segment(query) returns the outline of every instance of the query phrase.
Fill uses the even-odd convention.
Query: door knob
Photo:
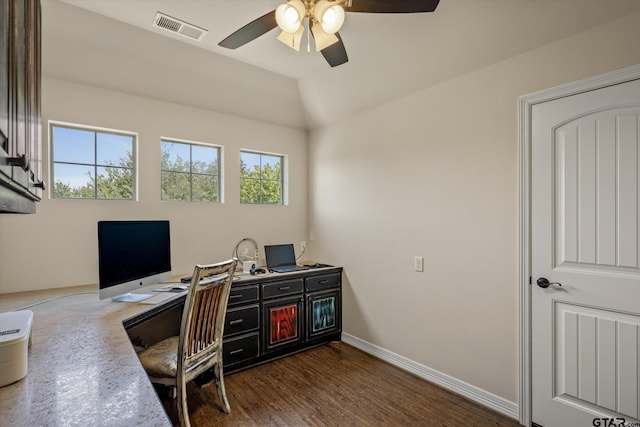
[[[560,283],[556,282],[549,282],[549,280],[547,278],[543,277],[537,279],[536,283],[539,287],[547,289],[550,285],[555,285],[562,286]]]

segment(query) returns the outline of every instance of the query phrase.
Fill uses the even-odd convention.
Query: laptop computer
[[[282,244],[278,245],[265,245],[265,252],[267,267],[270,271],[281,273],[304,270],[308,269],[308,267],[296,265],[295,253],[293,244]]]

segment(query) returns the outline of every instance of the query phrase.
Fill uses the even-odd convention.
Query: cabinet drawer
[[[273,283],[263,284],[263,299],[279,297],[298,293],[302,293],[303,289],[303,279],[293,279]]]
[[[240,287],[236,287],[232,286],[229,296],[228,303],[228,307],[232,307],[249,302],[258,301],[259,299],[259,294],[258,285],[252,285],[250,286]]]
[[[259,325],[259,305],[253,305],[251,306],[228,310],[226,314],[225,321],[224,336],[229,336],[258,329]]]
[[[223,362],[224,366],[228,366],[251,359],[259,357],[259,350],[260,346],[259,337],[259,333],[256,332],[251,334],[231,339],[225,339],[223,345]]]
[[[341,282],[341,277],[340,273],[332,273],[330,274],[320,275],[306,278],[306,291],[313,291],[331,288],[339,287]]]

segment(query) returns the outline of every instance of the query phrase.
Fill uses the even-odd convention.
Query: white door
[[[619,417],[636,424],[640,416],[640,106],[640,79],[539,104],[532,107],[531,183],[532,359],[532,421],[544,427],[569,426],[620,425]],[[539,279],[559,283],[543,288],[536,284]]]

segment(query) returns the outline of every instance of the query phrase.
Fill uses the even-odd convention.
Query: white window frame
[[[51,185],[49,186],[48,195],[50,199],[65,200],[88,200],[111,201],[138,201],[139,176],[138,175],[139,166],[138,161],[139,135],[137,132],[123,130],[61,121],[51,120],[47,121],[48,137],[48,145],[47,149],[49,173],[48,174]],[[54,192],[55,188],[54,163],[69,163],[67,162],[55,162],[53,155],[53,127],[62,127],[89,131],[97,133],[106,133],[130,136],[134,138],[132,146],[133,154],[133,194],[131,199],[112,199],[98,198],[96,192],[94,198],[54,198]],[[98,167],[97,158],[91,166]]]
[[[160,136],[160,159],[162,156],[162,144],[163,142],[187,144],[193,146],[199,146],[218,149],[218,200],[216,201],[171,200],[162,200],[162,173],[165,171],[162,168],[162,163],[160,163],[160,198],[162,202],[189,203],[216,203],[223,204],[225,199],[224,186],[224,147],[221,145],[199,141],[189,140],[185,139]],[[190,180],[190,191],[192,184]],[[190,171],[190,176],[192,175]]]
[[[238,153],[239,182],[238,193],[241,206],[242,205],[267,206],[287,206],[289,203],[288,192],[289,194],[289,162],[288,155],[279,153],[258,150],[241,148]],[[241,163],[242,153],[247,153],[261,155],[282,157],[281,181],[282,195],[282,203],[278,204],[268,203],[242,203],[240,195],[240,187],[242,180]]]

